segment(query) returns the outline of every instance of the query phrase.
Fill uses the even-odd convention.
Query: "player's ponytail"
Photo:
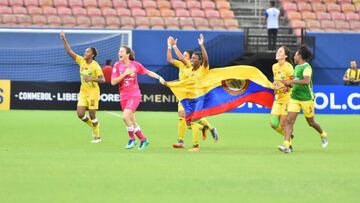
[[[284,50],[286,56],[287,56],[285,60],[289,63],[293,65],[292,56],[291,52],[289,48],[285,46],[282,46],[282,47]]]
[[[93,55],[92,59],[95,60],[95,58],[97,55],[97,49],[94,47],[90,47],[91,51],[92,51]]]
[[[125,49],[127,54],[129,54],[129,60],[130,60],[134,61],[135,59],[135,52],[129,47],[125,45],[122,45],[124,46],[120,46]]]

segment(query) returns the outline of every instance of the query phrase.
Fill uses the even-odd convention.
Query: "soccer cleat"
[[[323,137],[321,139],[321,144],[323,148],[326,148],[328,145],[328,140],[327,136]]]
[[[207,137],[206,132],[208,128],[207,126],[203,126],[202,131],[202,140],[206,140]]]
[[[193,145],[193,147],[187,151],[191,152],[198,152],[200,149],[199,145]]]
[[[145,140],[141,142],[138,149],[140,150],[144,150],[149,144],[149,143],[146,138]]]
[[[95,144],[98,143],[99,143],[103,140],[99,137],[97,138],[93,137],[95,138],[90,142]]]
[[[211,130],[210,128],[210,131],[212,135],[214,141],[217,142],[219,140],[219,136],[216,128],[212,128]]]
[[[128,149],[132,149],[137,143],[135,140],[131,140],[131,138],[128,142],[127,146],[124,148]]]
[[[185,145],[183,141],[181,140],[179,140],[178,143],[176,143],[172,145],[174,149],[175,148],[185,148]]]
[[[292,147],[291,146],[289,147],[285,146],[287,145],[281,144],[283,145],[279,145],[278,148],[281,152],[287,153],[291,153],[292,151]]]

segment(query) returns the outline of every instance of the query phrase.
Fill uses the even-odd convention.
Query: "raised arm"
[[[187,63],[187,62],[185,58],[177,46],[177,39],[175,39],[173,43],[174,43],[173,46],[175,53],[179,61],[181,61],[185,66]]]
[[[198,40],[198,42],[200,46],[203,59],[203,64],[202,64],[205,68],[209,66],[208,57],[208,55],[204,45],[204,38],[203,34],[200,34],[200,36]]]
[[[170,64],[174,64],[175,62],[172,56],[172,52],[171,51],[172,47],[171,43],[173,39],[171,36],[169,38],[168,36],[167,42],[168,46],[167,53],[167,60]]]
[[[61,31],[60,36],[61,40],[63,41],[64,47],[69,55],[75,60],[76,60],[76,54],[71,48],[67,41],[65,34],[63,31]]]

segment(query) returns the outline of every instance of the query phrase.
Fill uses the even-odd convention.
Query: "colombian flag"
[[[180,81],[168,82],[167,86],[171,89],[175,96],[179,99],[185,110],[187,121],[192,121],[200,119],[200,118],[223,113],[232,109],[233,109],[246,102],[252,102],[270,108],[272,107],[273,99],[273,84],[256,67],[243,65],[212,69],[205,75],[199,78],[191,78],[187,80]]]

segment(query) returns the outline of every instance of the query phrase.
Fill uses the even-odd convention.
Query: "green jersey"
[[[311,81],[312,75],[312,69],[310,65],[311,64],[306,63],[299,65],[297,65],[295,66],[294,73],[294,80],[303,80],[305,75],[310,77],[310,84],[306,85],[300,84],[293,84],[292,89],[291,98],[297,100],[302,101],[306,101],[313,100],[314,98],[314,96],[312,88],[312,79]]]

